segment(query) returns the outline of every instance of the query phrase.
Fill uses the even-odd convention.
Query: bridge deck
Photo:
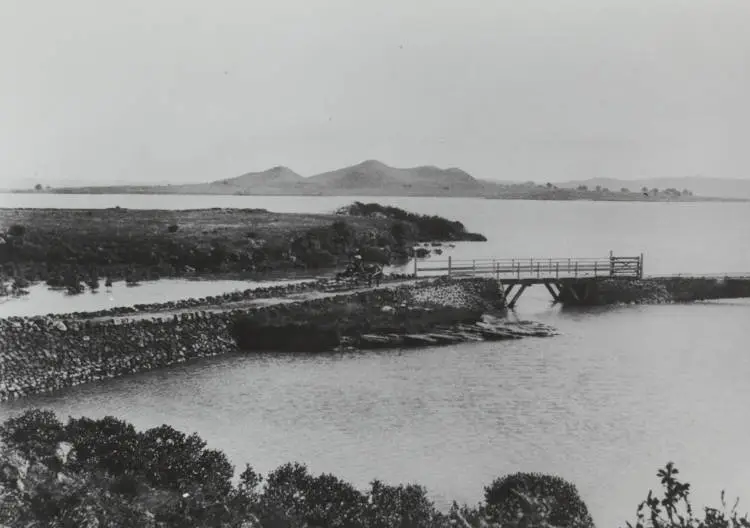
[[[517,281],[526,280],[530,284],[537,284],[559,279],[606,278],[621,278],[626,279],[643,278],[643,256],[633,257],[616,257],[611,255],[607,258],[571,258],[485,259],[459,260],[450,258],[439,260],[415,261],[415,275],[438,275],[461,276],[491,275],[504,282],[513,280]]]

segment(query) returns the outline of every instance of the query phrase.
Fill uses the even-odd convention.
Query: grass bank
[[[52,286],[77,288],[82,282],[98,288],[98,278],[141,280],[161,277],[235,275],[265,273],[280,275],[328,268],[342,264],[358,249],[367,260],[384,264],[403,262],[413,254],[413,245],[418,242],[435,241],[484,240],[484,236],[468,232],[461,223],[437,217],[416,215],[394,208],[385,208],[376,204],[355,204],[350,210],[332,214],[280,214],[258,209],[132,210],[118,208],[90,210],[30,209],[0,209],[0,269],[5,277],[14,277],[20,280],[45,280]]]

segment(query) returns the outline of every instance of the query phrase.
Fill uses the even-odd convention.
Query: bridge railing
[[[415,261],[415,275],[438,275],[459,276],[492,275],[499,279],[547,278],[609,277],[614,278],[641,278],[643,274],[643,256],[633,257],[616,257],[612,255],[607,258],[552,258],[454,259],[450,257],[446,259],[431,259],[427,261]]]

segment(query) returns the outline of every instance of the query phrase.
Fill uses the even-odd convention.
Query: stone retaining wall
[[[218,312],[195,311],[161,319],[86,321],[77,317],[57,318],[42,317],[0,319],[0,401],[22,396],[163,367],[190,360],[238,351],[238,338],[245,349],[279,350],[292,348],[307,352],[330,349],[351,342],[342,338],[383,331],[404,334],[429,331],[438,326],[478,322],[483,313],[497,309],[503,305],[502,292],[495,281],[480,279],[454,281],[439,279],[416,284],[370,290],[299,302],[278,304],[250,309]],[[325,339],[318,345],[310,341],[278,338],[295,328],[305,335],[314,335],[316,329]],[[237,332],[240,319],[246,324],[245,332]],[[307,324],[307,334],[300,326]]]
[[[197,358],[212,356],[238,350],[229,332],[229,314],[191,313],[160,321],[144,320],[115,324],[111,322],[92,324],[65,322],[60,320],[38,319],[0,320],[0,401],[35,393],[44,392],[107,378],[113,378],[137,372],[151,370]]]
[[[75,312],[67,314],[50,314],[46,317],[61,319],[67,319],[71,317],[78,319],[89,319],[119,316],[141,313],[196,309],[253,299],[267,299],[312,291],[321,291],[326,292],[340,290],[345,291],[347,287],[345,283],[338,283],[332,279],[320,279],[304,282],[230,292],[224,294],[199,298],[191,298],[161,303],[139,304],[131,306],[123,306],[102,310],[86,312]],[[395,274],[388,274],[383,279],[382,283],[404,280],[413,277],[409,275]]]

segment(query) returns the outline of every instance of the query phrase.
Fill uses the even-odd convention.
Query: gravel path
[[[250,299],[203,307],[198,306],[160,311],[154,311],[139,313],[134,313],[118,316],[105,316],[85,320],[92,322],[115,321],[129,321],[147,319],[157,320],[170,318],[178,314],[200,312],[221,312],[300,302],[334,297],[340,295],[350,295],[365,291],[394,289],[401,286],[419,283],[429,279],[421,278],[394,281],[390,281],[379,286],[347,288],[325,291],[314,291],[290,294],[283,296],[270,298]]]

